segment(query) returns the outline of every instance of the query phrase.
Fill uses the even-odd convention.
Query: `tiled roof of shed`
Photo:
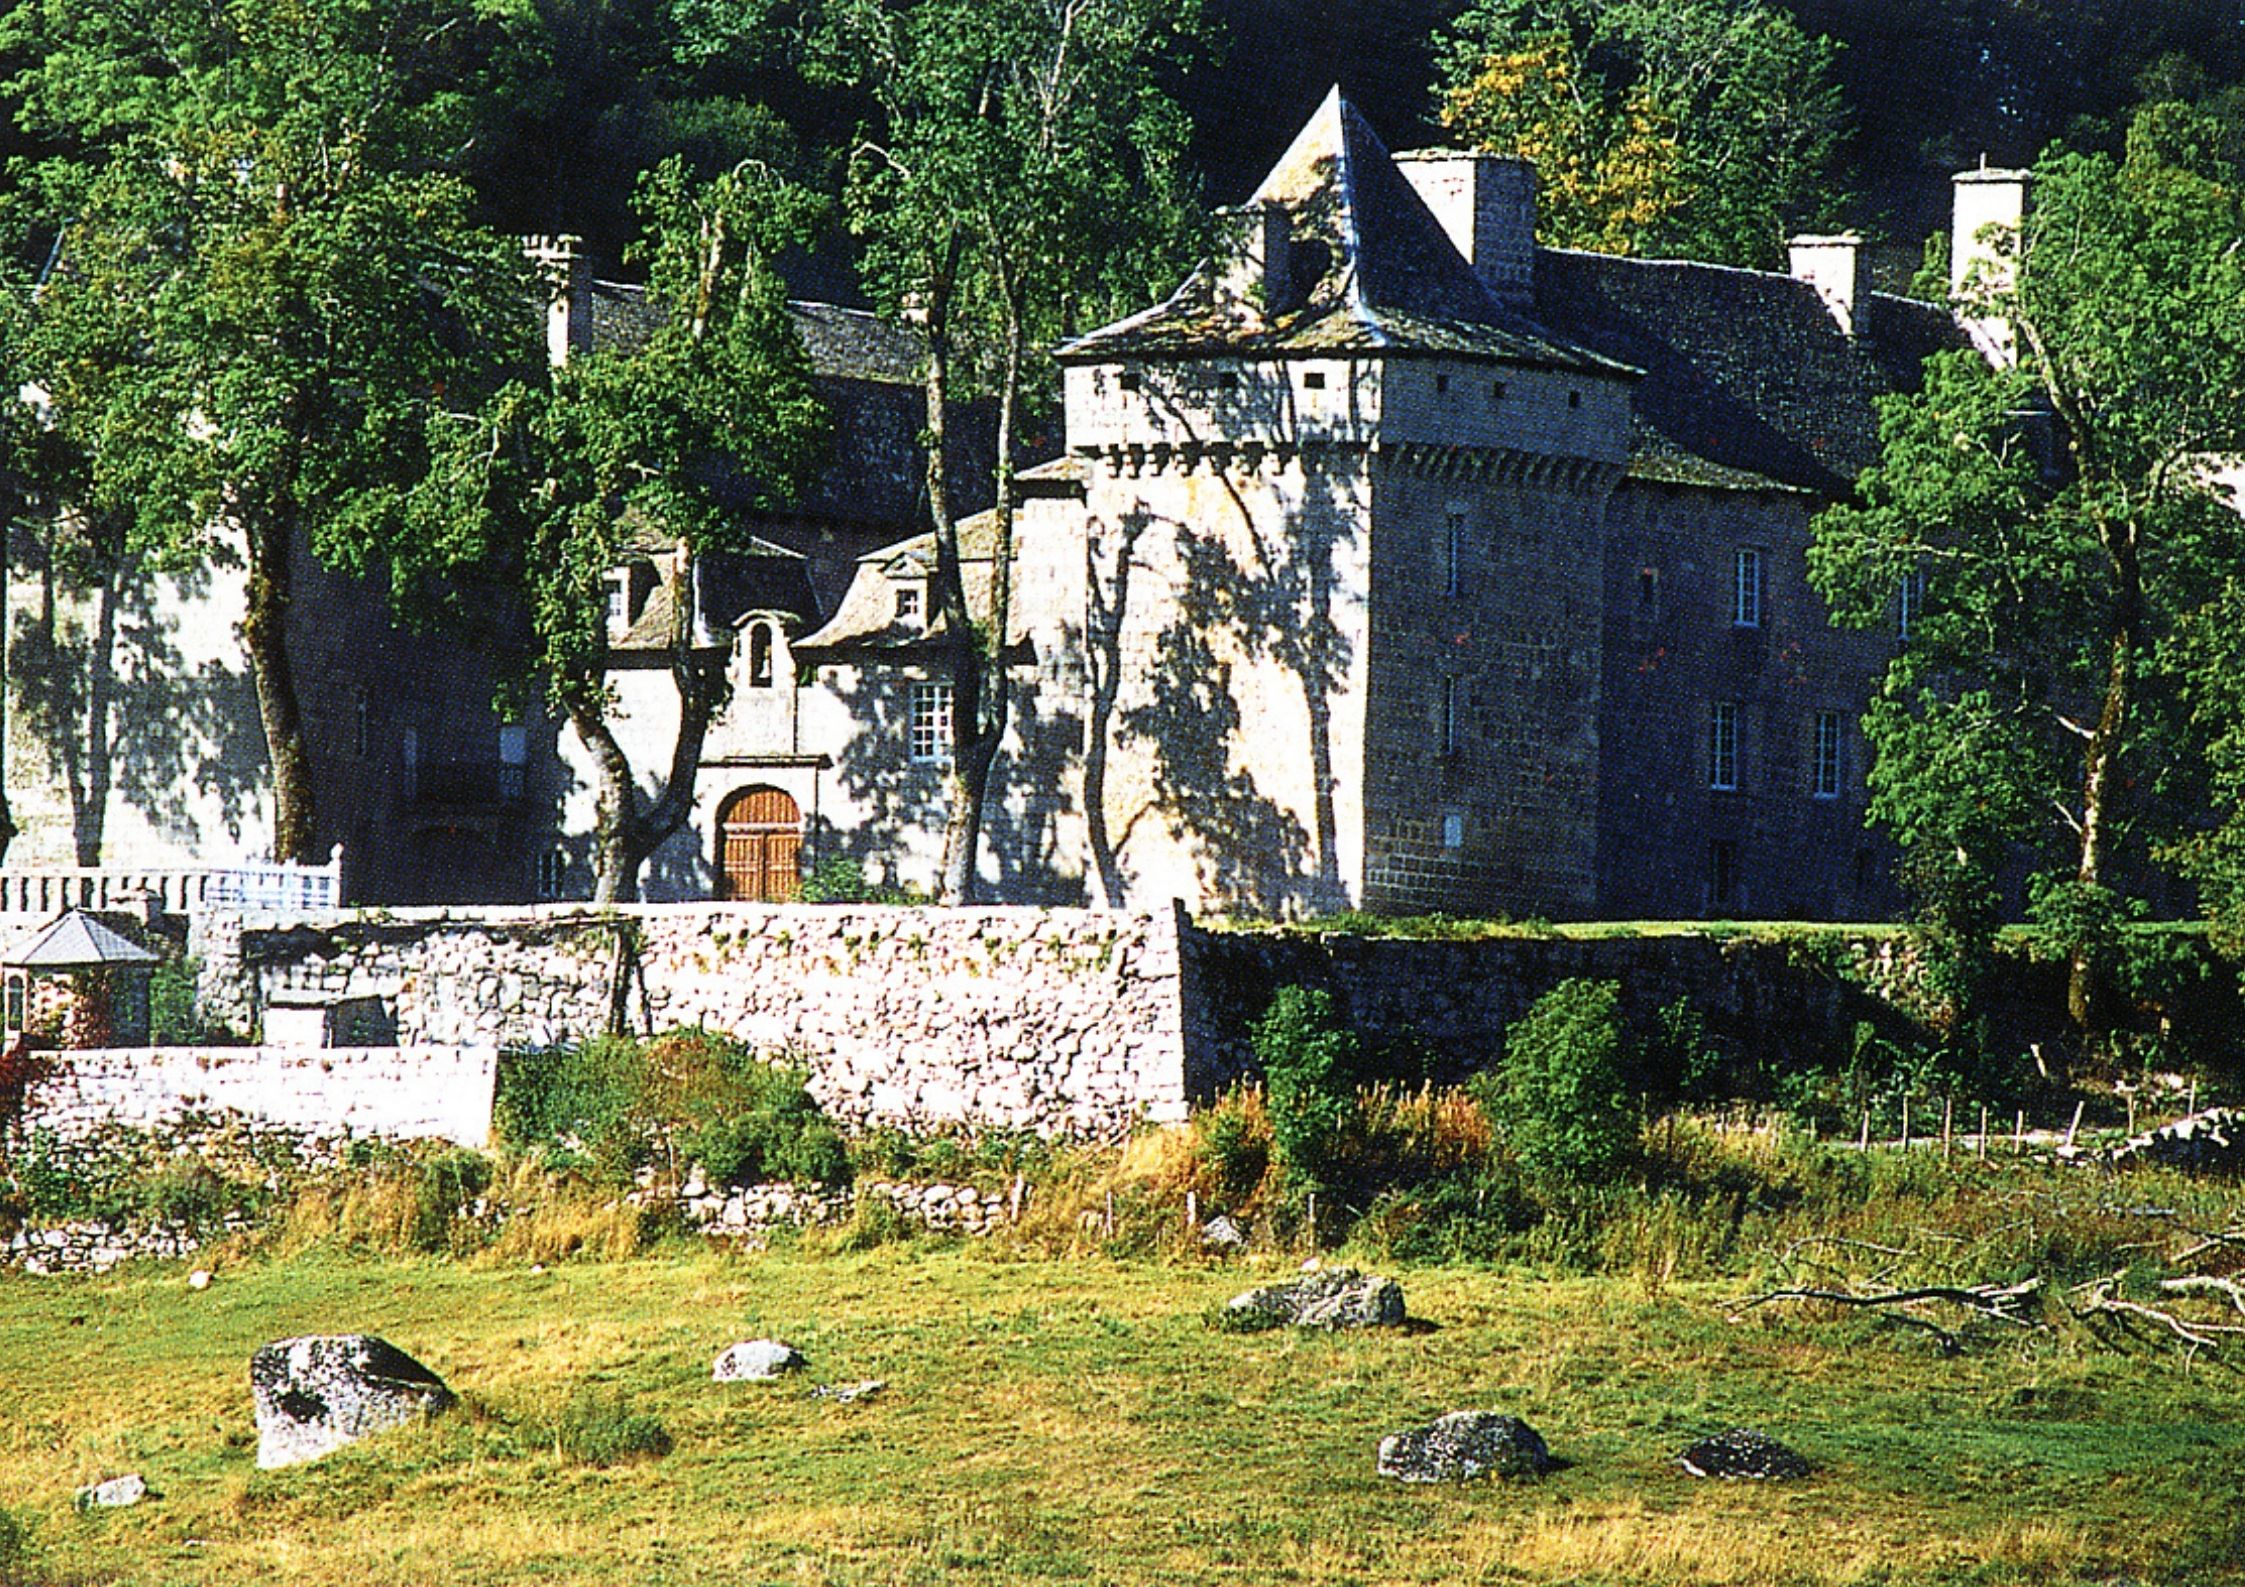
[[[1859,307],[1860,336],[1845,336],[1812,286],[1788,276],[1688,262],[1653,261],[1539,248],[1535,266],[1537,315],[1570,337],[1647,371],[1634,390],[1633,475],[1732,488],[1768,488],[1770,482],[1821,493],[1844,491],[1877,454],[1876,397],[1917,386],[1922,358],[1937,349],[1967,346],[1965,334],[1945,308],[1874,293]]]
[[[1298,356],[1360,352],[1457,354],[1569,369],[1632,373],[1627,367],[1551,333],[1493,300],[1361,115],[1335,89],[1249,202],[1282,204],[1292,219],[1296,298],[1279,311],[1222,290],[1223,260],[1205,260],[1168,301],[1147,311],[1092,333],[1058,350],[1062,360],[1183,356],[1218,351],[1247,356]]]

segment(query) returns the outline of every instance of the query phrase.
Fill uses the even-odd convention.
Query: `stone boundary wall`
[[[152,1130],[169,1127],[189,1115],[238,1114],[251,1122],[323,1139],[342,1136],[445,1140],[482,1148],[490,1135],[497,1057],[494,1047],[374,1049],[183,1048],[90,1050],[59,1053],[55,1070],[28,1088],[20,1123],[25,1132],[46,1131],[66,1140],[81,1139],[110,1124]]]
[[[339,912],[290,920],[213,913],[196,921],[205,1017],[249,1029],[276,999],[378,997],[394,1015],[399,1043],[535,1049],[620,1028],[640,1033],[701,1024],[807,1065],[818,1100],[846,1125],[1017,1127],[1046,1134],[1117,1135],[1139,1120],[1181,1120],[1190,1094],[1179,915],[1012,908],[966,909],[715,904]]]

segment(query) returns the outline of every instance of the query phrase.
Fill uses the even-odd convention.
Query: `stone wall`
[[[299,1050],[255,1048],[89,1050],[59,1053],[55,1070],[27,1090],[22,1128],[76,1140],[111,1124],[153,1130],[173,1125],[186,1115],[239,1114],[255,1122],[316,1137],[377,1136],[400,1140],[438,1138],[480,1148],[489,1136],[497,1056],[495,1048],[418,1048]]]
[[[400,1044],[525,1048],[579,1039],[618,1027],[643,1034],[691,1024],[717,1029],[808,1066],[814,1095],[845,1124],[964,1124],[1110,1136],[1141,1119],[1181,1119],[1189,1096],[1177,913],[1134,915],[1065,910],[651,904],[601,912],[581,906],[328,915],[291,923],[213,916],[200,929],[206,1016],[247,1024],[276,997],[379,997],[394,1012]]]

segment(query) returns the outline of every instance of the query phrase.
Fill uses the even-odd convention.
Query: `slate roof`
[[[853,648],[898,651],[922,647],[949,634],[948,625],[929,599],[920,618],[899,619],[893,596],[897,582],[920,579],[932,574],[937,557],[933,530],[879,548],[860,559],[857,574],[833,616],[822,628],[790,644],[795,653]],[[968,610],[979,618],[987,615],[991,606],[998,526],[995,509],[963,518],[956,524]],[[1063,458],[1021,472],[1015,479],[1023,500],[1042,495],[1079,495],[1089,468],[1079,459]],[[1026,615],[1018,600],[1013,608],[1010,643],[1026,639]],[[1014,560],[1020,560],[1019,515]]]
[[[1633,392],[1632,476],[1742,490],[1778,486],[1830,495],[1845,491],[1877,454],[1876,398],[1887,392],[1916,388],[1922,359],[1935,350],[1969,346],[1969,339],[1946,308],[1874,292],[1857,311],[1861,335],[1846,337],[1812,287],[1789,276],[1689,262],[1653,261],[1539,248],[1535,265],[1537,315],[1570,338],[1646,370]]]
[[[1532,365],[1626,375],[1634,371],[1588,348],[1573,344],[1493,299],[1364,119],[1335,88],[1249,202],[1282,204],[1293,221],[1294,293],[1278,309],[1223,291],[1224,259],[1206,259],[1166,302],[1057,349],[1062,361],[1179,357],[1216,352],[1245,356],[1313,356],[1358,353],[1468,355]]]
[[[796,300],[787,306],[816,376],[920,387],[923,346],[911,332],[884,322],[870,312],[828,303]],[[643,345],[662,318],[659,310],[648,302],[645,287],[639,284],[597,280],[591,284],[591,345],[631,351]]]
[[[69,970],[126,965],[151,965],[159,962],[159,956],[127,938],[91,914],[73,909],[24,945],[11,951],[7,963],[20,969]]]
[[[701,627],[695,642],[704,647],[730,645],[732,630],[751,612],[780,612],[810,622],[819,610],[811,585],[804,554],[756,537],[740,550],[711,552],[702,557],[699,571]],[[631,628],[610,645],[613,652],[643,652],[668,650],[675,603],[670,583],[658,582]],[[634,549],[649,553],[667,553],[671,548],[651,535],[635,534],[629,540]]]

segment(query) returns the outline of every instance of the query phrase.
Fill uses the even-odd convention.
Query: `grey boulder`
[[[769,1340],[735,1342],[715,1358],[712,1375],[713,1381],[720,1382],[773,1380],[786,1373],[802,1369],[806,1364],[803,1356],[793,1348],[781,1342]]]
[[[1676,1463],[1692,1477],[1758,1480],[1791,1480],[1808,1476],[1812,1467],[1806,1459],[1774,1438],[1754,1430],[1735,1428],[1700,1440],[1678,1454]]]
[[[2233,1174],[2245,1173],[2245,1112],[2227,1108],[2210,1108],[2133,1138],[2112,1149],[2108,1159],[2116,1166],[2143,1163],[2191,1171]]]
[[[1407,1316],[1403,1291],[1393,1280],[1343,1267],[1309,1273],[1288,1283],[1250,1290],[1232,1299],[1225,1309],[1225,1322],[1232,1328],[1248,1331],[1286,1326],[1331,1330],[1401,1325]]]
[[[75,1508],[82,1512],[100,1508],[128,1507],[139,1504],[149,1496],[145,1480],[138,1473],[112,1478],[77,1490],[74,1500]]]
[[[1381,1441],[1377,1456],[1378,1475],[1400,1481],[1422,1483],[1467,1481],[1489,1476],[1510,1479],[1540,1477],[1555,1465],[1542,1438],[1529,1425],[1515,1417],[1482,1410],[1461,1410],[1445,1415],[1426,1425],[1391,1435]]]
[[[1217,1215],[1202,1228],[1201,1237],[1203,1245],[1210,1250],[1221,1252],[1231,1252],[1244,1249],[1248,1243],[1247,1233],[1236,1220],[1227,1215]]]
[[[263,1345],[252,1357],[250,1372],[259,1442],[256,1463],[263,1470],[313,1461],[367,1436],[451,1409],[457,1399],[436,1374],[381,1338],[363,1335],[297,1337]]]

